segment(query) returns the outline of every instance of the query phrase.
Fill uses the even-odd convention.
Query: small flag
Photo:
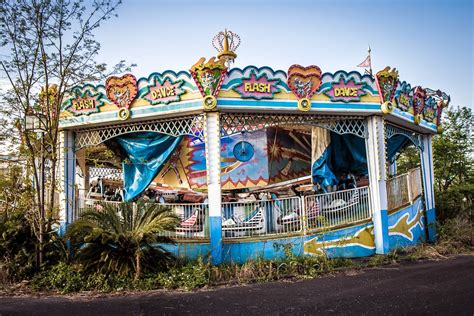
[[[365,67],[363,68],[371,67],[371,59],[370,54],[369,54],[364,61],[360,63],[360,64],[356,66],[359,67]]]

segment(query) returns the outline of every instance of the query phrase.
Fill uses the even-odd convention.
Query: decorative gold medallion
[[[303,98],[298,101],[298,109],[301,111],[309,111],[311,108],[311,101],[307,98]]]
[[[203,106],[205,110],[212,110],[216,108],[217,104],[217,100],[214,96],[210,95],[209,95],[205,97],[204,96],[203,102]]]
[[[130,111],[126,108],[121,108],[118,112],[118,116],[120,120],[127,120],[130,116]]]
[[[383,103],[381,109],[384,114],[388,114],[392,112],[394,107],[392,101],[387,101]]]

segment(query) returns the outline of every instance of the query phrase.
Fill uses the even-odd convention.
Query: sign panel
[[[72,97],[66,101],[66,105],[65,110],[72,112],[75,116],[82,115],[88,115],[92,113],[97,113],[100,111],[99,108],[104,105],[104,100],[105,96],[103,93],[99,92],[92,86],[88,86],[86,89],[81,92],[82,89],[78,88],[74,88],[72,91]]]
[[[251,98],[259,100],[262,99],[272,99],[275,93],[277,93],[281,90],[276,86],[280,81],[280,79],[269,79],[265,73],[259,76],[253,71],[248,78],[242,78],[242,83],[239,85],[233,88],[242,98]]]
[[[141,97],[146,100],[152,105],[163,104],[168,104],[172,102],[180,101],[182,95],[187,92],[182,88],[184,81],[182,80],[173,81],[169,78],[164,79],[163,82],[156,74],[149,86],[144,88],[142,94],[141,92]]]
[[[361,96],[365,95],[367,93],[361,88],[365,85],[362,83],[356,83],[354,79],[350,79],[346,81],[342,78],[340,78],[339,82],[333,82],[330,89],[324,91],[324,94],[328,96],[332,102],[339,101],[346,102],[358,102],[361,100]]]

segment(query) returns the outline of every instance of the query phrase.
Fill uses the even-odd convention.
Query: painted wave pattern
[[[148,78],[143,77],[138,80],[138,87],[139,91],[138,95],[142,92],[144,88],[154,84],[155,78],[158,78],[162,83],[168,78],[171,82],[175,82],[180,80],[184,82],[182,86],[183,89],[190,92],[198,92],[199,90],[189,72],[185,71],[181,71],[177,73],[171,70],[167,70],[162,73],[155,72],[149,75]]]

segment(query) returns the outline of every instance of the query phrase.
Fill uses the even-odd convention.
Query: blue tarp
[[[127,159],[123,163],[124,187],[124,195],[125,201],[129,201],[137,196],[145,190],[157,175],[178,145],[181,141],[181,137],[175,137],[163,134],[151,132],[136,132],[113,138],[120,146]]]
[[[312,174],[313,184],[319,183],[323,189],[328,186],[337,185],[339,177],[343,174],[351,173],[355,175],[367,175],[368,171],[366,153],[365,139],[351,134],[340,135],[336,133],[330,132],[331,142],[323,153],[312,165]],[[387,158],[391,164],[398,153],[409,144],[410,139],[403,135],[395,135],[387,140]]]
[[[321,156],[313,163],[312,168],[312,178],[314,184],[319,183],[323,189],[328,186],[337,185],[338,181],[336,177],[332,171],[329,166],[331,164],[329,163],[331,144],[325,150]]]
[[[365,143],[365,139],[351,134],[340,135],[336,133],[330,132],[331,142],[321,156],[312,164],[312,178],[314,184],[319,183],[323,189],[328,186],[337,185],[340,175],[350,173],[357,175],[367,175],[367,164]]]

